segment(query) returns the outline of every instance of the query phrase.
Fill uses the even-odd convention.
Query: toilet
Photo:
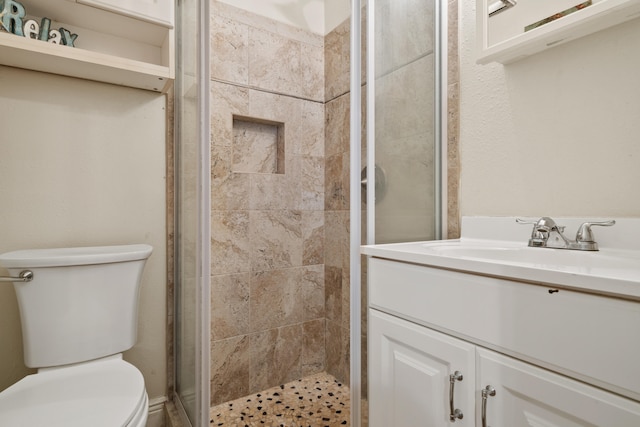
[[[0,266],[6,268],[12,278],[20,310],[25,366],[38,369],[37,373],[27,376],[0,393],[0,427],[145,427],[148,414],[148,400],[143,377],[139,370],[122,358],[122,352],[133,347],[136,341],[138,300],[141,277],[145,263],[152,251],[151,245],[138,245],[28,250],[15,251],[0,255]]]

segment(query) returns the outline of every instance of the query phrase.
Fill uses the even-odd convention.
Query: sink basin
[[[519,224],[514,217],[462,217],[462,235],[461,239],[416,242],[394,243],[362,246],[361,252],[368,256],[457,271],[574,290],[578,290],[640,301],[640,245],[637,240],[640,235],[640,218],[616,218],[616,225],[605,230],[598,230],[596,237],[600,247],[600,251],[585,251],[527,247],[532,230]],[[571,236],[588,218],[561,218],[561,222]]]
[[[516,264],[517,265],[587,274],[604,275],[608,276],[615,272],[626,271],[630,273],[635,272],[640,278],[640,257],[638,252],[632,251],[604,249],[600,251],[584,251],[543,248],[532,248],[522,244],[517,244],[510,242],[453,240],[455,241],[439,241],[423,243],[422,246],[426,254],[437,256],[479,260],[487,262]]]

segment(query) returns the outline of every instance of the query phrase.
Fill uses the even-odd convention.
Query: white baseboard
[[[147,422],[146,427],[165,427],[165,415],[164,408],[167,398],[163,396],[155,398],[149,400],[149,413]]]

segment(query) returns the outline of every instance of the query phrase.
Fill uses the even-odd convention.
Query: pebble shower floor
[[[221,404],[210,409],[210,426],[243,427],[265,426],[272,427],[329,427],[349,425],[350,411],[350,392],[348,386],[338,382],[332,375],[321,373],[262,391],[258,393]]]

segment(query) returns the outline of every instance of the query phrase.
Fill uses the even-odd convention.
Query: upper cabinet
[[[172,28],[174,24],[174,0],[76,0],[77,3],[84,4],[117,13],[133,17],[142,20]]]
[[[0,5],[17,17],[12,21],[2,21],[12,27],[12,31],[0,30],[0,64],[15,67],[160,92],[166,92],[171,86],[175,77],[174,64],[174,0],[17,0],[4,0]],[[22,18],[16,3],[24,9]]]
[[[477,0],[476,10],[477,16],[478,63],[484,64],[494,61],[508,63],[563,43],[604,29],[634,18],[640,17],[640,0]]]

